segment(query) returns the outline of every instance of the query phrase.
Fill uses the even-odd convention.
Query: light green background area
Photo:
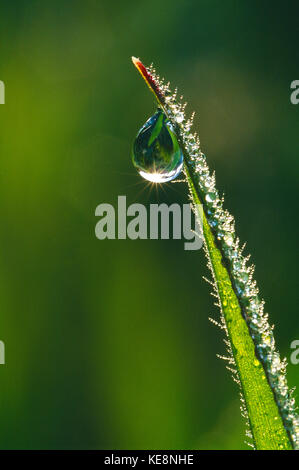
[[[296,2],[238,1],[101,1],[28,1],[3,2],[0,8],[0,78],[5,84],[5,105],[1,106],[0,157],[0,338],[6,345],[6,364],[0,367],[0,448],[209,449],[244,449],[244,426],[239,411],[238,390],[216,353],[224,354],[223,334],[207,318],[219,316],[208,286],[201,278],[208,275],[203,252],[184,252],[182,240],[97,240],[94,233],[96,205],[104,202],[116,205],[118,195],[127,195],[127,203],[187,203],[187,191],[183,184],[167,184],[153,189],[139,177],[131,162],[131,149],[135,134],[155,110],[153,98],[132,66],[130,55],[140,56],[147,65],[153,61],[159,72],[185,95],[189,112],[196,111],[195,124],[211,168],[216,170],[218,188],[226,193],[226,206],[235,215],[240,239],[246,242],[256,267],[256,277],[273,323],[278,346],[283,356],[291,357],[290,343],[299,337],[297,305],[298,285],[296,266],[297,237],[298,107],[290,103],[290,83],[298,77],[298,6]],[[289,386],[299,385],[299,365],[288,365]]]

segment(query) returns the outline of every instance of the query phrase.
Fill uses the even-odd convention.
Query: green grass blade
[[[246,420],[248,439],[252,438],[253,444],[256,449],[271,449],[276,450],[291,449],[291,445],[278,410],[272,391],[266,379],[266,375],[262,366],[255,356],[254,345],[249,333],[247,325],[241,314],[241,309],[233,289],[229,275],[222,263],[222,256],[216,245],[208,223],[204,213],[203,214],[202,227],[208,260],[214,283],[214,289],[219,301],[221,312],[222,325],[228,340],[228,357],[224,358],[229,362],[229,369],[233,371],[233,377],[239,386],[241,394],[241,410]],[[193,201],[197,204],[201,204],[191,179],[186,168],[187,178]]]
[[[264,302],[259,296],[259,292],[253,277],[253,267],[248,264],[249,257],[244,257],[235,232],[234,218],[223,207],[223,199],[220,199],[216,186],[215,175],[211,175],[205,157],[201,151],[198,137],[191,133],[192,119],[186,120],[183,106],[176,101],[176,93],[171,93],[169,86],[160,81],[153,68],[146,68],[139,59],[133,58],[133,62],[143,77],[174,127],[184,154],[185,172],[190,191],[191,198],[194,206],[201,204],[203,208],[202,230],[208,264],[213,276],[213,284],[219,304],[221,319],[221,326],[227,335],[226,342],[228,350],[227,362],[235,380],[240,385],[241,399],[241,409],[248,425],[247,434],[256,449],[274,449],[278,450],[299,448],[299,422],[294,399],[287,385],[286,374],[286,362],[281,360],[275,346],[272,328],[268,322],[268,316],[264,312]]]

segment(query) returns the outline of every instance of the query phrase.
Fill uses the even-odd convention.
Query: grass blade
[[[249,257],[244,257],[235,231],[234,218],[223,207],[223,202],[216,188],[215,175],[211,175],[204,155],[201,151],[198,137],[191,132],[192,118],[186,119],[183,105],[177,102],[175,93],[159,79],[153,67],[146,68],[140,60],[133,57],[133,62],[174,127],[184,154],[184,167],[191,198],[194,206],[201,204],[203,208],[202,228],[206,255],[213,278],[214,293],[218,299],[222,327],[225,331],[228,356],[224,358],[228,363],[228,368],[232,371],[233,377],[240,387],[241,399],[241,411],[246,420],[247,426],[246,432],[251,444],[257,449],[273,449],[278,450],[299,448],[299,420],[296,410],[294,398],[288,388],[286,376],[286,360],[282,361],[276,349],[272,328],[268,322],[268,316],[264,312],[264,305],[253,277],[253,266],[248,265]]]

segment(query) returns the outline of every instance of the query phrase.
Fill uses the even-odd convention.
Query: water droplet
[[[237,250],[234,250],[231,255],[231,257],[235,259],[238,258],[239,254]],[[236,269],[240,269],[238,268],[233,268]]]
[[[234,239],[232,234],[228,234],[224,236],[224,240],[225,242],[228,246],[232,246],[233,244]]]
[[[217,227],[218,223],[217,220],[213,219],[210,218],[208,221],[210,226],[213,228]]]
[[[205,197],[206,201],[209,203],[211,203],[216,200],[216,194],[212,192],[209,192]]]
[[[175,116],[176,120],[178,123],[182,123],[184,120],[184,113],[179,111],[178,111]]]
[[[204,186],[208,189],[212,184],[212,178],[210,177],[206,177],[206,178],[203,184],[204,184]]]
[[[138,133],[133,146],[133,163],[142,177],[152,182],[161,183],[172,180],[178,176],[182,169],[183,165],[183,154],[180,147],[172,125],[168,120],[162,110],[159,109],[151,118],[147,120]]]
[[[238,272],[239,271],[241,270],[242,265],[240,261],[236,260],[234,260],[233,263],[233,267],[234,271]]]
[[[244,284],[248,281],[249,277],[248,273],[246,272],[241,272],[239,276],[240,281],[244,283]]]

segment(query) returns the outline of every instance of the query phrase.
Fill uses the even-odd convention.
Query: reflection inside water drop
[[[178,176],[182,169],[183,165],[183,154],[180,147],[172,125],[167,118],[161,109],[158,109],[156,113],[149,119],[145,123],[137,134],[133,147],[133,155],[132,160],[140,175],[147,180],[156,183],[163,183],[172,180]]]

